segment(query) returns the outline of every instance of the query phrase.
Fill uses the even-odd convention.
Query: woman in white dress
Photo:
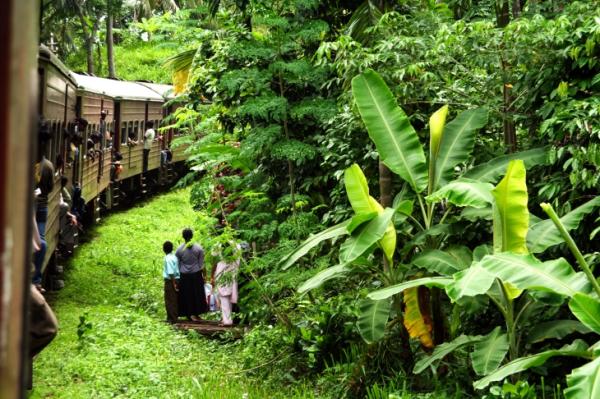
[[[241,247],[234,243],[230,243],[221,251],[220,260],[212,270],[212,284],[214,288],[216,282],[216,293],[218,294],[222,316],[222,325],[229,326],[233,324],[231,316],[232,305],[238,302],[238,289],[237,278],[241,256]]]

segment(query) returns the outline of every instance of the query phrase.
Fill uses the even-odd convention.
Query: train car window
[[[140,123],[139,121],[135,121],[134,124],[134,129],[135,139],[138,140],[139,140],[139,133]]]
[[[123,122],[121,126],[121,140],[122,144],[125,144],[127,141],[127,123],[125,122]]]

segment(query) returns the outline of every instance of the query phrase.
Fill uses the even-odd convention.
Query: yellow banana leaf
[[[416,287],[403,290],[404,305],[405,303],[404,318],[403,323],[411,338],[418,338],[423,346],[424,347],[430,349],[434,347],[432,336],[432,320],[427,310],[421,308],[419,298],[419,287]],[[425,290],[427,288],[420,287]]]

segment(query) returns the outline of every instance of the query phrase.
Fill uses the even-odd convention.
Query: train
[[[48,198],[48,214],[46,229],[47,252],[44,261],[43,272],[54,264],[59,243],[61,179],[66,176],[69,190],[78,190],[85,207],[85,221],[87,225],[99,221],[102,214],[125,202],[133,203],[153,187],[171,185],[182,171],[186,157],[186,145],[171,148],[172,141],[180,134],[176,129],[165,129],[163,121],[179,107],[174,101],[173,87],[169,85],[102,78],[71,72],[46,46],[40,45],[38,59],[38,112],[41,120],[49,130],[51,138],[44,151],[44,156],[55,165],[54,187]],[[148,156],[147,170],[143,171],[143,135],[150,120],[158,133]]]

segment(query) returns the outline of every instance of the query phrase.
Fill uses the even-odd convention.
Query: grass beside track
[[[241,346],[203,338],[194,333],[177,332],[164,322],[165,316],[162,298],[162,242],[168,239],[176,243],[180,242],[180,232],[183,227],[194,225],[195,215],[188,202],[189,190],[183,190],[162,195],[141,206],[107,217],[93,233],[93,239],[79,248],[76,255],[66,266],[66,287],[55,295],[49,297],[60,324],[58,337],[34,361],[34,389],[29,397],[36,398],[219,398],[249,398],[311,398],[314,394],[297,392],[289,387],[274,387],[243,375],[236,364],[236,352]]]

